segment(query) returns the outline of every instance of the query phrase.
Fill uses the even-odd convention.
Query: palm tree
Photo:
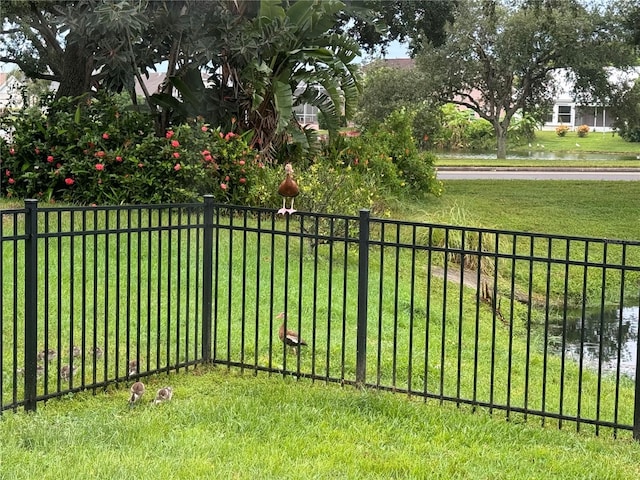
[[[280,0],[261,0],[257,10],[254,2],[240,1],[221,3],[217,15],[216,27],[204,32],[199,40],[200,45],[217,45],[202,52],[199,63],[192,63],[170,80],[180,93],[180,100],[163,95],[154,95],[155,101],[160,105],[186,117],[202,116],[213,125],[241,131],[253,130],[252,144],[270,157],[290,139],[308,148],[311,132],[302,128],[298,123],[293,112],[295,106],[305,104],[315,106],[320,111],[331,134],[338,130],[343,116],[352,116],[360,87],[358,65],[352,62],[359,53],[359,46],[354,40],[340,34],[328,34],[344,4],[336,0],[317,2],[310,0],[299,0],[285,8]],[[202,79],[201,70],[209,71],[210,77],[206,80]]]

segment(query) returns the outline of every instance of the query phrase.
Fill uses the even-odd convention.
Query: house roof
[[[158,93],[159,88],[161,84],[164,80],[166,76],[166,72],[148,72],[148,75],[142,75],[143,82],[150,96],[151,94]],[[135,89],[136,95],[141,96],[145,95],[141,87],[136,77],[135,82]]]
[[[382,66],[390,68],[402,69],[403,70],[410,69],[415,67],[415,60],[411,58],[385,58],[383,59],[376,59],[362,66],[363,71],[374,66]]]

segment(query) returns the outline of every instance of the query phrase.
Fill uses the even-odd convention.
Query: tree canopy
[[[158,112],[158,134],[162,133],[171,122],[199,116],[214,126],[254,131],[254,146],[272,150],[292,135],[304,142],[306,138],[296,124],[291,108],[300,103],[312,104],[321,110],[331,131],[336,131],[342,115],[351,115],[359,86],[357,67],[353,61],[359,53],[358,44],[345,34],[331,32],[345,6],[341,1],[223,0],[131,1],[77,0],[73,1],[10,1],[3,5],[4,26],[0,47],[0,60],[18,65],[30,78],[39,78],[59,82],[57,95],[77,97],[97,89],[134,92],[134,78],[139,80],[159,64],[167,64],[167,79],[159,92],[145,92],[149,105]]]
[[[429,88],[444,102],[452,102],[470,109],[491,123],[496,133],[498,158],[505,158],[508,128],[515,113],[522,110],[530,111],[543,106],[549,102],[558,78],[557,72],[571,76],[576,88],[576,95],[584,95],[594,99],[601,98],[610,93],[607,70],[603,67],[621,67],[634,63],[633,51],[625,41],[625,31],[620,21],[605,8],[588,8],[574,0],[517,0],[508,2],[492,0],[478,0],[458,3],[454,11],[455,27],[446,29],[446,41],[440,47],[432,42],[426,44],[418,59],[418,67],[428,73]]]

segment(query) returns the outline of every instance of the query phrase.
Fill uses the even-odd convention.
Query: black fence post
[[[633,422],[633,437],[635,441],[640,441],[640,381],[639,377],[640,367],[640,339],[637,339],[636,354],[635,379],[636,377],[635,386],[634,413]]]
[[[204,195],[204,214],[203,223],[204,227],[203,238],[203,251],[202,260],[203,264],[202,325],[202,360],[205,362],[211,362],[212,340],[212,281],[213,275],[212,271],[213,255],[213,211],[214,197],[211,195]]]
[[[358,286],[357,313],[357,340],[356,363],[356,384],[363,385],[366,380],[366,357],[367,335],[368,300],[369,268],[369,227],[370,211],[367,209],[360,209],[359,224]]]
[[[25,258],[24,262],[25,276],[24,281],[25,299],[24,352],[24,393],[25,401],[24,405],[26,411],[36,411],[37,359],[37,321],[38,299],[38,254],[37,245],[38,241],[37,234],[37,199],[25,199]]]

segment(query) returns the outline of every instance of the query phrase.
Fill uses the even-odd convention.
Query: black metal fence
[[[0,323],[1,410],[36,407],[37,402],[81,390],[102,388],[149,374],[186,369],[204,361],[239,368],[394,391],[417,397],[502,412],[510,420],[532,417],[581,430],[628,432],[640,439],[640,392],[634,379],[638,361],[638,307],[640,303],[640,242],[549,235],[371,218],[363,209],[359,217],[300,213],[281,218],[274,210],[217,205],[207,196],[203,204],[43,208],[28,199],[23,209],[3,210],[0,237],[1,316]],[[282,343],[278,334],[281,323],[307,342],[297,350]]]

